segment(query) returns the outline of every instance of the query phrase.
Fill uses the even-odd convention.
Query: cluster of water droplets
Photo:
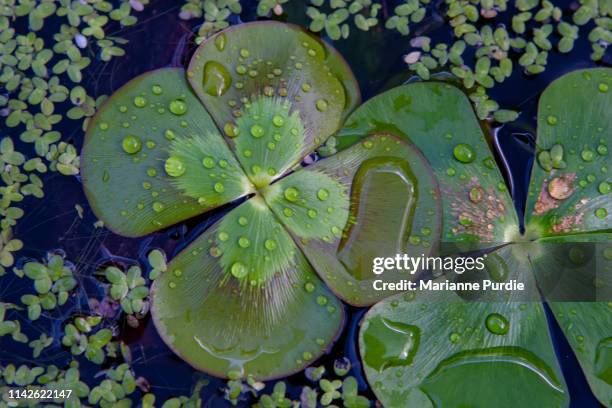
[[[585,141],[579,149],[572,146],[568,148],[561,143],[556,143],[548,149],[540,151],[537,156],[538,165],[546,174],[543,184],[543,190],[534,209],[535,214],[543,214],[572,197],[577,202],[576,210],[591,199],[591,189],[595,194],[604,195],[610,194],[611,188],[608,173],[607,157],[609,153],[603,127],[595,127],[591,129],[576,129],[572,139],[577,140],[581,139]],[[565,119],[560,119],[558,115],[551,113],[546,115],[545,121],[553,135],[567,132]],[[605,220],[608,216],[608,210],[604,207],[598,207],[593,210],[593,215],[598,219]],[[600,93],[608,93],[608,86],[605,82],[597,83],[597,88]],[[560,225],[552,227],[569,232],[574,225]],[[590,74],[584,73],[588,75],[585,80],[590,80]],[[546,109],[550,111],[551,107],[547,105]],[[586,138],[584,132],[590,133]]]
[[[446,232],[448,239],[456,239],[456,234],[465,233],[476,236],[481,240],[485,241],[494,239],[496,221],[503,224],[506,220],[506,207],[502,193],[507,192],[507,186],[495,170],[497,169],[497,164],[491,156],[479,157],[475,147],[467,143],[456,143],[452,149],[452,158],[458,166],[449,166],[446,170],[446,176],[452,178],[457,177],[465,183],[465,187],[461,189],[463,196],[459,196],[458,199],[450,202],[453,215],[458,223],[451,230]],[[492,178],[498,180],[492,189],[483,187],[483,183]],[[449,132],[442,136],[451,143],[455,136]],[[455,194],[450,189],[443,186],[442,194]],[[480,170],[465,166],[481,166]],[[455,182],[449,181],[453,186]]]
[[[232,98],[227,101],[234,117],[238,117],[242,114],[239,103],[243,104],[251,98],[253,92],[268,97],[291,97],[292,101],[299,102],[305,99],[310,100],[307,95],[314,90],[313,85],[305,80],[299,81],[300,76],[308,77],[307,73],[319,69],[325,72],[327,76],[336,77],[325,63],[326,53],[325,48],[309,40],[301,42],[302,50],[298,46],[295,50],[289,51],[287,56],[281,56],[286,50],[279,51],[278,61],[258,57],[258,53],[253,51],[246,47],[231,44],[226,33],[220,33],[213,41],[217,55],[205,62],[202,67],[198,60],[202,59],[204,53],[196,53],[195,57],[196,65],[187,72],[188,77],[194,78],[201,69],[201,89],[205,94],[215,97],[221,97],[225,95],[231,90]],[[312,107],[319,112],[326,112],[331,102],[324,97],[316,97],[312,102]],[[236,129],[229,121],[224,128],[228,137],[237,137]],[[338,98],[344,98],[343,91],[338,80],[337,88],[334,92]]]
[[[363,358],[369,367],[374,369],[380,373],[391,368],[396,368],[396,376],[402,377],[405,371],[400,368],[411,366],[419,350],[423,335],[427,334],[427,330],[422,328],[415,324],[411,324],[378,315],[368,320],[368,325],[363,334],[366,352]],[[510,319],[498,312],[488,313],[482,321],[482,326],[491,336],[504,336],[509,333],[511,326]],[[472,337],[481,330],[477,327],[466,326],[463,318],[459,317],[452,320],[455,326],[464,325],[463,331],[453,330],[448,334],[447,341],[453,345],[460,344],[465,341],[472,341]],[[398,299],[389,302],[390,312],[397,308],[403,303]],[[412,302],[415,297],[414,292],[403,294],[403,302]],[[420,307],[421,311],[427,311],[428,305],[423,303]],[[484,335],[481,334],[475,337],[484,343]],[[526,310],[526,304],[521,304],[518,308],[522,311]]]
[[[112,136],[113,138],[119,133],[119,147],[122,152],[130,157],[133,163],[141,163],[154,154],[158,144],[150,137],[145,132],[155,132],[163,131],[152,125],[151,130],[135,129],[135,125],[142,116],[153,112],[158,115],[162,115],[168,112],[173,116],[171,122],[178,122],[179,126],[185,130],[188,126],[188,122],[180,118],[187,113],[188,106],[183,95],[169,101],[164,101],[163,96],[164,91],[162,85],[155,84],[150,87],[149,93],[143,92],[132,97],[129,102],[117,105],[115,108],[120,115],[116,125],[103,120],[96,125],[101,132],[98,135],[103,141]],[[153,166],[146,168],[146,175],[152,179],[142,181],[142,188],[150,192],[152,198],[158,198],[161,192],[167,192],[165,188],[159,191],[154,190],[154,180],[158,175],[158,170]],[[185,173],[186,167],[178,158],[170,157],[166,162],[164,167],[168,176],[177,177]],[[154,201],[150,203],[153,212],[160,212],[167,207],[160,201]],[[172,140],[177,137],[173,130],[168,129],[163,132],[168,140]],[[105,183],[111,181],[110,171],[103,170],[101,180]],[[139,211],[145,208],[144,201],[139,201],[136,206]],[[120,212],[122,216],[129,216],[131,212],[126,209]],[[154,224],[160,225],[159,220],[152,220]],[[100,158],[94,157],[92,162],[97,162]]]

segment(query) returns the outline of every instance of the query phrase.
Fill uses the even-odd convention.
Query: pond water
[[[88,206],[78,178],[47,174],[44,178],[46,198],[40,201],[30,199],[26,214],[16,228],[15,235],[26,243],[18,266],[30,260],[43,258],[48,251],[61,251],[74,263],[80,284],[77,295],[60,313],[56,310],[33,326],[28,324],[22,330],[31,337],[38,337],[40,328],[47,328],[55,334],[56,342],[34,362],[30,349],[10,341],[0,341],[0,363],[56,364],[61,367],[72,357],[59,343],[62,319],[72,314],[89,312],[88,298],[101,298],[103,294],[94,273],[100,266],[112,263],[128,265],[138,262],[146,266],[146,255],[152,248],[161,248],[171,257],[226,211],[228,206],[178,226],[140,239],[122,238],[106,230],[92,227],[96,220]],[[589,60],[590,46],[586,38],[580,38],[570,57],[553,52],[550,56],[546,72],[533,78],[517,72],[504,83],[495,87],[490,94],[504,108],[520,110],[521,116],[516,122],[499,128],[487,129],[512,192],[517,210],[522,214],[535,144],[535,120],[538,96],[550,81],[569,71],[596,65]],[[136,75],[154,68],[185,65],[193,50],[193,23],[181,21],[178,17],[180,5],[174,0],[152,0],[150,5],[139,16],[139,23],[129,28],[114,27],[131,42],[126,47],[126,56],[107,63],[95,61],[92,76],[86,77],[84,85],[92,95],[108,94]],[[220,390],[221,382],[197,372],[173,354],[158,336],[150,320],[144,320],[137,329],[130,328],[125,322],[106,319],[102,324],[118,331],[121,338],[131,347],[135,372],[147,378],[158,402],[175,395],[188,395],[196,378],[209,378],[211,382],[203,391],[204,406],[230,406]],[[354,70],[360,84],[364,100],[411,78],[401,57],[409,50],[408,40],[385,30],[362,33],[354,29],[350,39],[335,44]],[[553,337],[572,399],[572,407],[598,407],[573,354],[562,334],[549,314]],[[354,366],[351,374],[356,376],[365,395],[373,399],[359,366],[356,343],[359,321],[367,309],[347,307],[348,319],[342,335],[329,354],[315,364],[325,364],[330,370],[336,358],[348,355]],[[0,293],[1,301],[19,303],[19,297],[31,288],[28,279],[20,280],[10,274],[3,278]],[[431,36],[434,42],[451,40],[451,34],[438,15],[423,22],[420,34]],[[300,387],[310,383],[303,374],[297,374],[287,379],[293,396]],[[286,8],[290,15],[304,16],[304,5],[294,0]],[[81,370],[87,380],[99,370],[93,364],[82,362]],[[80,149],[83,133],[78,129],[64,129]],[[244,21],[255,20],[255,11],[250,1],[245,1]],[[76,203],[85,209],[83,219],[79,218],[75,210]],[[610,55],[600,65],[610,65]],[[383,2],[386,7],[393,7],[393,1]],[[570,7],[570,2],[562,1],[563,7]],[[304,24],[304,19],[291,22]],[[253,401],[243,400],[243,405]]]

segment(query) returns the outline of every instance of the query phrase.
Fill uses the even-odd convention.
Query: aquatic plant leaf
[[[342,55],[336,49],[323,40],[322,42],[326,50],[326,62],[333,74],[341,81],[344,88],[345,99],[345,105],[342,117],[343,121],[356,108],[362,103],[360,87],[350,67]]]
[[[559,236],[544,238],[534,242],[538,247],[537,253],[531,255],[539,286],[578,360],[592,391],[603,405],[609,405],[612,398],[612,302],[612,234],[595,232],[568,236]]]
[[[156,328],[171,349],[194,367],[220,377],[246,376],[251,375],[258,380],[284,376],[302,369],[323,353],[336,337],[344,319],[343,306],[318,278],[289,235],[260,197],[256,196],[233,210],[199,237],[168,264],[168,270],[154,281],[152,313]]]
[[[264,190],[264,197],[277,216],[293,236],[306,257],[329,287],[342,299],[354,305],[370,305],[392,293],[373,289],[373,281],[381,278],[387,283],[418,276],[405,271],[387,271],[381,276],[372,272],[374,258],[393,257],[399,253],[406,253],[410,256],[429,254],[437,245],[440,232],[440,199],[436,181],[427,162],[411,143],[391,135],[384,134],[371,136],[332,157],[317,162],[286,177]]]
[[[593,232],[573,235],[560,235],[541,238],[530,243],[529,257],[532,263],[542,295],[548,301],[604,301],[612,300],[612,244],[612,233]]]
[[[610,329],[612,325],[612,316],[610,302],[550,302],[549,304],[557,321],[573,350],[592,390],[599,401],[605,406],[609,406],[612,399],[612,333]]]
[[[612,116],[610,112],[612,99],[612,68],[597,68],[571,72],[550,84],[540,98],[538,112],[537,159],[533,167],[525,214],[527,227],[542,235],[553,235],[611,229],[612,225],[612,201],[609,194],[612,190],[612,181],[608,172],[610,163],[610,134],[612,130]]]
[[[300,27],[269,21],[244,24],[231,27],[203,42],[194,54],[187,71],[188,78],[194,90],[224,133],[248,176],[257,187],[264,186],[285,173],[327,139],[339,126],[345,109],[350,109],[357,101],[354,78],[346,75],[347,71],[338,53],[330,53],[328,47]],[[351,93],[348,100],[344,89]]]
[[[149,72],[134,79],[116,91],[100,109],[88,128],[83,148],[81,172],[85,191],[94,212],[112,230],[125,236],[140,236],[172,225],[252,192],[252,186],[220,134],[211,118],[195,95],[190,90],[183,70],[170,68]]]
[[[401,407],[508,407],[566,407],[569,403],[569,397],[548,330],[546,317],[542,305],[536,302],[520,302],[525,292],[509,292],[506,301],[491,302],[474,300],[468,301],[451,291],[434,291],[425,290],[396,295],[376,304],[364,317],[359,334],[359,345],[366,376],[376,395],[384,406]],[[507,261],[511,274],[508,278],[520,276],[530,292],[536,292],[527,257],[517,257],[511,245],[497,250],[494,254]],[[445,281],[438,277],[437,282]]]
[[[431,165],[440,187],[443,209],[442,243],[486,243],[490,244],[507,242],[518,233],[518,223],[512,202],[501,174],[498,168],[468,99],[458,88],[444,83],[429,82],[408,84],[394,88],[369,100],[358,108],[347,120],[344,126],[338,133],[339,149],[344,149],[369,134],[384,132],[389,132],[405,138],[415,144]]]

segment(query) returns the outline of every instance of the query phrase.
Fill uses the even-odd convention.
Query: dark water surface
[[[30,348],[7,339],[0,339],[0,363],[55,364],[62,367],[71,359],[70,353],[61,347],[62,320],[75,313],[89,313],[88,297],[103,298],[103,292],[94,273],[102,266],[113,263],[128,265],[138,262],[146,266],[146,255],[152,248],[162,248],[171,259],[177,252],[227,211],[227,206],[201,217],[144,238],[132,239],[117,236],[104,229],[94,229],[93,224],[96,220],[88,206],[78,178],[47,174],[43,179],[45,186],[45,200],[26,199],[26,216],[18,224],[14,234],[26,243],[19,264],[35,259],[40,260],[50,251],[61,251],[74,263],[80,284],[76,296],[64,307],[46,314],[33,325],[26,323],[23,330],[32,339],[37,338],[42,329],[52,333],[57,340],[34,362]],[[502,107],[522,111],[516,123],[489,130],[500,165],[510,186],[518,212],[522,215],[535,145],[537,98],[549,82],[567,72],[596,65],[589,60],[590,46],[585,35],[581,36],[571,57],[551,52],[546,72],[533,78],[516,71],[505,83],[497,86],[489,93]],[[106,35],[119,35],[130,40],[125,55],[110,62],[94,61],[84,84],[90,95],[109,94],[133,77],[148,70],[168,66],[184,66],[194,49],[192,31],[194,24],[178,19],[179,2],[171,0],[153,0],[139,16],[139,24],[128,28],[115,27],[117,31]],[[150,321],[144,319],[138,329],[132,329],[124,322],[107,319],[101,325],[115,329],[123,340],[130,345],[133,355],[133,366],[137,375],[147,378],[159,404],[171,396],[188,395],[196,378],[209,378],[211,382],[202,392],[206,407],[230,406],[220,390],[222,382],[195,371],[171,352],[160,339]],[[353,28],[350,40],[334,44],[346,58],[359,80],[364,100],[388,88],[411,79],[401,58],[409,49],[408,40],[385,30],[379,30],[363,33]],[[553,338],[570,391],[573,407],[598,407],[574,356],[556,323],[549,315]],[[348,319],[343,333],[328,355],[320,359],[315,365],[325,364],[330,372],[335,358],[349,356],[355,368],[351,374],[357,377],[364,393],[373,399],[361,371],[356,344],[359,321],[367,309],[347,307]],[[21,294],[31,291],[30,279],[19,279],[8,273],[1,281],[0,300],[20,304]],[[451,40],[450,32],[438,15],[423,21],[419,34],[431,36],[434,42]],[[80,372],[90,384],[99,382],[100,378],[90,381],[100,368],[83,360]],[[311,385],[302,373],[287,378],[294,399],[301,385]],[[290,15],[303,16],[296,23],[305,24],[305,5],[294,0],[286,8]],[[83,133],[76,127],[63,130],[80,149]],[[245,1],[244,21],[255,20],[254,2]],[[85,209],[83,220],[79,218],[75,210],[76,203]],[[394,1],[382,1],[386,8],[392,10]],[[27,315],[21,311],[22,321],[27,321]],[[570,2],[556,2],[569,7]],[[25,152],[31,147],[20,145]]]

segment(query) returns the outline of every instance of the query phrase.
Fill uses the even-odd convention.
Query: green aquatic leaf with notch
[[[441,240],[448,243],[489,246],[509,241],[518,234],[518,220],[507,188],[467,97],[457,88],[444,83],[426,82],[396,87],[367,101],[351,115],[337,135],[339,151],[367,135],[383,132],[390,132],[412,142],[432,167],[442,195],[443,222]]]
[[[453,250],[484,248],[487,256],[484,270],[471,278],[504,283],[516,279],[526,284],[526,291],[513,290],[501,297],[490,292],[479,298],[460,292],[419,292],[396,295],[380,302],[370,310],[362,322],[359,344],[366,375],[380,401],[387,407],[491,407],[564,407],[569,405],[569,395],[555,353],[541,299],[547,302],[576,355],[595,397],[606,406],[612,405],[612,369],[611,282],[612,262],[608,143],[612,120],[609,110],[612,105],[612,69],[598,68],[572,72],[553,82],[540,97],[538,116],[538,151],[532,174],[525,218],[525,235],[518,234],[518,220],[496,165],[486,162],[490,153],[466,97],[448,84],[416,83],[395,88],[368,101],[353,113],[338,133],[340,148],[353,144],[366,135],[387,129],[415,144],[430,163],[438,179],[443,199],[442,243],[453,244]],[[486,217],[487,211],[499,211],[495,217]],[[434,281],[440,282],[453,277],[443,275]],[[470,278],[454,276],[455,282]]]
[[[295,26],[272,22],[234,26],[204,41],[196,51],[187,69],[162,69],[143,74],[116,91],[93,117],[84,142],[82,173],[85,192],[96,215],[114,232],[135,237],[154,232],[234,201],[244,199],[170,261],[165,272],[155,279],[151,292],[153,323],[169,347],[192,366],[221,377],[277,378],[301,370],[325,352],[337,336],[344,320],[344,307],[339,298],[355,304],[371,304],[381,299],[380,294],[361,294],[359,288],[373,278],[364,272],[372,252],[360,254],[370,237],[403,249],[410,241],[415,248],[436,248],[439,232],[438,185],[429,166],[414,145],[387,133],[375,135],[335,156],[302,169],[301,162],[341,126],[342,121],[359,102],[359,90],[350,69],[334,49]],[[387,181],[399,189],[389,192],[380,188]],[[355,220],[366,218],[365,229],[357,230]],[[404,225],[397,225],[396,212]]]

